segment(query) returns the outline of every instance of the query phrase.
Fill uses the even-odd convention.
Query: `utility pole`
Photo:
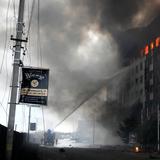
[[[11,36],[11,40],[15,41],[15,51],[13,67],[13,73],[12,71],[13,76],[12,81],[12,85],[10,103],[9,117],[8,124],[7,136],[6,147],[6,158],[7,160],[11,160],[12,159],[13,143],[14,128],[15,118],[16,105],[17,101],[17,97],[19,81],[19,68],[21,64],[21,53],[22,45],[21,47],[22,42],[27,42],[27,38],[26,40],[22,40],[23,29],[24,25],[23,21],[24,13],[24,8],[25,0],[20,0],[19,3],[19,7],[18,20],[17,25],[16,38],[13,38],[13,36]]]
[[[93,134],[92,132],[93,136],[92,134],[93,138],[92,136],[93,139],[92,140],[94,146],[95,142],[95,116],[94,114],[93,121]]]
[[[30,126],[31,114],[31,106],[29,106],[29,111],[28,124],[28,140],[27,140],[29,144],[30,138]]]
[[[160,128],[159,124],[160,126],[160,118],[159,109],[159,105],[158,103],[157,110],[157,143],[158,141],[157,145],[158,143],[157,148],[158,153],[160,150],[160,130],[159,130]]]

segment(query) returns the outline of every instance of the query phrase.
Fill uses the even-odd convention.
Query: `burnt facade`
[[[144,121],[145,119],[149,119],[152,117],[156,117],[155,115],[157,112],[157,105],[159,105],[160,103],[160,38],[157,38],[157,39],[146,46],[143,52],[143,56],[145,56],[145,105],[143,109]]]

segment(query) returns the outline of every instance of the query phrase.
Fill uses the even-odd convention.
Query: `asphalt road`
[[[41,147],[38,152],[38,158],[41,160],[145,160],[158,159],[160,160],[160,157],[150,157],[149,154],[145,153],[134,153],[121,150],[115,150],[107,148],[97,148],[99,149],[93,148],[55,148]]]

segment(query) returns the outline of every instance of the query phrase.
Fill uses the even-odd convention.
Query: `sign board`
[[[47,105],[48,95],[48,88],[49,74],[49,70],[47,69],[32,68],[28,68],[24,67],[23,69],[22,67],[22,82],[21,86],[20,97],[19,101],[20,103],[24,103],[40,105]]]
[[[30,129],[31,131],[35,131],[36,129],[36,123],[30,123]]]

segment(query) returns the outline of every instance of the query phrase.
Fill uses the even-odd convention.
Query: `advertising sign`
[[[22,81],[20,94],[20,98],[19,102],[22,103],[34,104],[41,105],[47,105],[48,95],[48,89],[49,73],[49,69],[25,68],[26,67],[22,68]]]
[[[31,131],[35,131],[36,129],[36,123],[30,123],[30,129]]]

